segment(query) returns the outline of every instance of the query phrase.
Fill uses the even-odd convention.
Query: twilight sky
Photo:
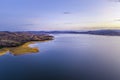
[[[5,30],[11,31],[30,30],[77,30],[96,29],[113,29],[115,28],[120,29],[120,1],[118,0],[0,0],[0,30],[3,31],[7,31]]]

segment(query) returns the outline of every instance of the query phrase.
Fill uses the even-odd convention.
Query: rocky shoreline
[[[53,40],[54,37],[50,35],[46,34],[40,34],[42,33],[38,34],[35,34],[27,32],[15,32],[1,31],[0,34],[0,48],[9,47],[16,47],[22,45],[27,42],[34,41],[40,41]]]

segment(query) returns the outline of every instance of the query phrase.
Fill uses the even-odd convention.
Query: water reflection
[[[16,56],[27,54],[34,53],[38,53],[39,51],[40,50],[36,47],[31,47],[28,45],[33,44],[35,43],[33,42],[29,42],[23,45],[18,47],[6,48],[0,49],[0,56],[2,56],[6,54],[8,52],[13,55]]]

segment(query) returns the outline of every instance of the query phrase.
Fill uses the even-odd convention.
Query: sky
[[[32,31],[51,30],[78,30],[97,29],[120,29],[120,1],[118,0],[0,0],[0,31]]]

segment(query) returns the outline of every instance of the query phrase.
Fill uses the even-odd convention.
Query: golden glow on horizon
[[[120,3],[113,2],[109,2],[105,1],[103,6],[96,7],[92,12],[92,10],[90,11],[86,10],[85,13],[79,12],[80,11],[76,12],[72,12],[68,14],[54,13],[50,13],[44,17],[40,18],[41,17],[37,17],[29,19],[28,20],[29,23],[34,24],[31,26],[29,26],[29,30],[74,30],[91,29],[120,29],[120,20],[119,22],[120,16]],[[102,3],[101,4],[102,6]]]

